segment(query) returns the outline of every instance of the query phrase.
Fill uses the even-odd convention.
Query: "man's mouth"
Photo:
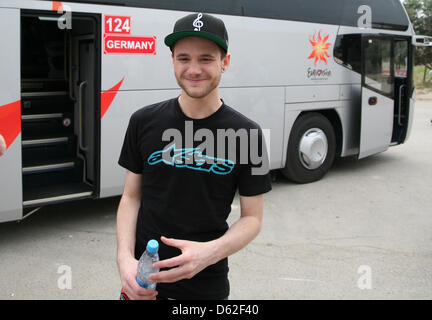
[[[185,80],[191,83],[196,84],[204,81],[207,79],[197,79],[185,78]]]

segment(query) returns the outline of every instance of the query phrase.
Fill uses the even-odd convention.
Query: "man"
[[[6,143],[2,135],[0,133],[0,158],[6,151]]]
[[[226,105],[220,99],[218,86],[222,75],[229,67],[228,36],[223,21],[210,15],[198,13],[186,16],[176,22],[173,33],[165,37],[165,42],[172,52],[172,60],[175,76],[182,90],[180,97],[143,108],[135,112],[131,118],[118,164],[127,169],[124,191],[119,205],[117,221],[118,265],[123,291],[131,299],[177,299],[225,299],[229,296],[228,268],[227,257],[241,249],[256,237],[261,227],[263,212],[263,194],[271,189],[264,141],[261,130],[257,124]],[[244,164],[239,161],[240,146],[235,146],[237,160],[233,161],[225,154],[223,158],[209,150],[204,151],[197,146],[201,141],[191,143],[187,137],[187,125],[193,125],[196,134],[200,129],[212,133],[218,145],[217,130],[226,129],[258,131],[260,144],[265,160],[260,164],[267,167],[264,174],[252,174],[257,164],[250,162],[250,156]],[[162,270],[150,276],[151,281],[157,283],[156,291],[143,289],[136,282],[138,260],[150,239],[160,240],[159,256],[161,260],[152,266]],[[231,205],[237,188],[240,196],[241,218],[228,229],[226,220],[231,210]],[[186,140],[169,144],[163,136],[168,130],[179,131]]]

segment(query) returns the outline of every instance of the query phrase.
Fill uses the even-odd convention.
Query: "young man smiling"
[[[231,172],[222,174],[216,171],[197,170],[203,163],[195,163],[195,167],[183,165],[189,150],[199,151],[196,141],[185,141],[193,144],[193,149],[182,149],[184,157],[176,157],[175,162],[153,161],[155,153],[166,150],[167,142],[161,138],[166,130],[175,129],[185,133],[185,122],[193,122],[194,130],[205,129],[216,134],[217,129],[258,130],[260,139],[259,148],[266,156],[265,145],[261,130],[257,124],[228,106],[220,99],[218,87],[223,73],[229,68],[231,57],[228,51],[228,35],[223,21],[210,15],[198,13],[186,16],[176,22],[173,33],[165,37],[165,43],[171,49],[174,72],[182,94],[177,98],[145,107],[135,112],[131,117],[119,161],[120,165],[127,169],[124,191],[118,208],[117,221],[118,266],[124,294],[131,299],[223,299],[229,296],[228,267],[227,257],[243,248],[257,236],[262,225],[264,194],[271,189],[269,173],[255,175],[252,169],[258,165],[250,161],[240,163],[234,159],[221,159],[235,164]],[[156,291],[143,289],[136,282],[138,260],[150,239],[161,240],[159,252],[161,260],[153,266],[162,270],[150,276],[150,280],[157,283]],[[240,197],[241,217],[229,228],[226,221],[237,189]],[[239,151],[241,146],[233,146]],[[268,166],[268,162],[259,166]]]

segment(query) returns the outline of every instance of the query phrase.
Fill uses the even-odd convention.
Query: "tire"
[[[320,180],[331,167],[335,158],[336,148],[336,139],[334,130],[330,121],[320,113],[313,112],[304,114],[297,119],[294,124],[291,131],[288,145],[286,167],[280,170],[284,176],[290,180],[300,184],[309,183]]]

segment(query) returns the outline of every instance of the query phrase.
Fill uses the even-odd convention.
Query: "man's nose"
[[[201,67],[197,61],[191,61],[191,62],[188,69],[188,73],[191,75],[198,75],[202,73]]]

